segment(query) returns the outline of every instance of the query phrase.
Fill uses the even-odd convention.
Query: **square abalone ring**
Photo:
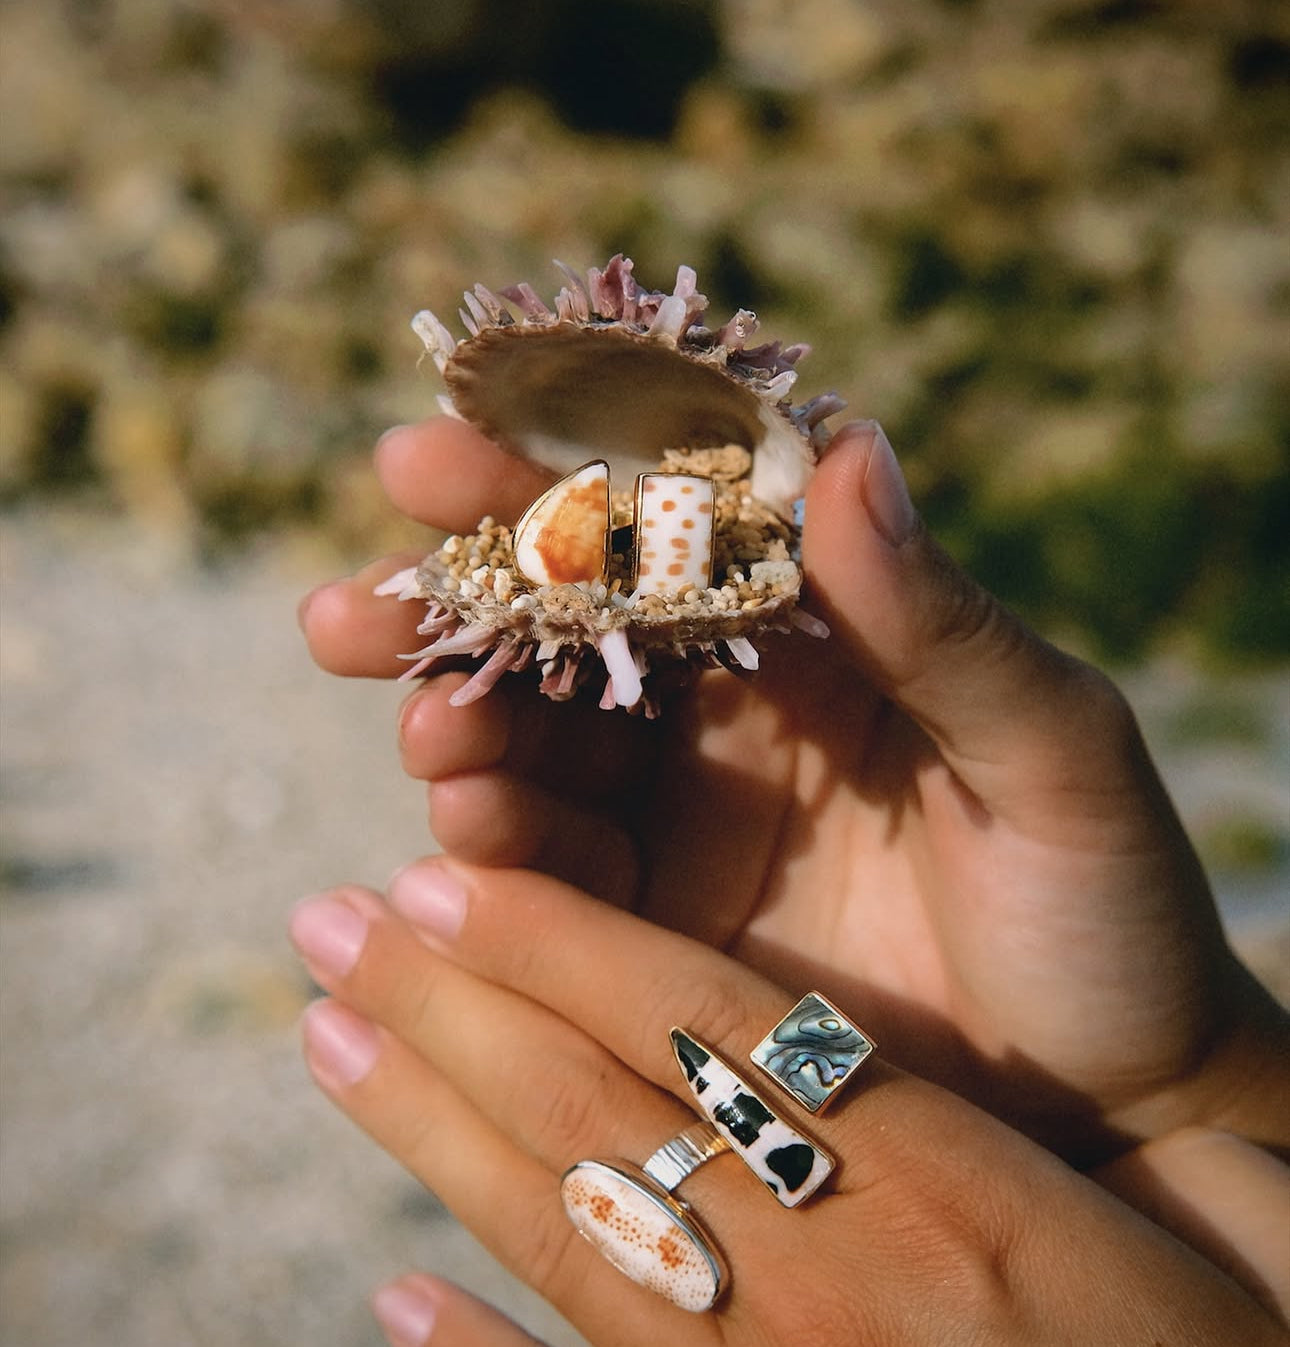
[[[806,994],[749,1055],[754,1063],[813,1115],[825,1107],[873,1051],[875,1044],[817,991]]]
[[[573,1165],[561,1178],[561,1199],[573,1227],[607,1260],[630,1279],[688,1311],[701,1312],[713,1307],[729,1282],[728,1270],[714,1242],[687,1204],[674,1196],[674,1190],[700,1166],[730,1148],[727,1140],[707,1122],[697,1122],[663,1145],[640,1167],[623,1160],[584,1160]]]

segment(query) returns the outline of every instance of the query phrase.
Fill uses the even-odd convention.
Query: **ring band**
[[[688,1127],[656,1151],[642,1166],[643,1171],[669,1194],[705,1162],[731,1147],[729,1141],[708,1122],[699,1122]]]
[[[700,1312],[712,1308],[730,1280],[726,1266],[712,1238],[685,1202],[673,1196],[673,1191],[699,1167],[730,1147],[725,1138],[707,1122],[692,1124],[655,1151],[641,1167],[620,1159],[578,1161],[561,1178],[561,1199],[573,1226],[602,1256],[633,1281],[689,1311]]]

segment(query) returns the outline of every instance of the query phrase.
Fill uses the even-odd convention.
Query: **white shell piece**
[[[793,609],[789,615],[791,623],[811,636],[820,639],[826,639],[830,634],[830,629],[827,624],[813,615],[798,607]]]
[[[448,360],[455,350],[457,342],[445,325],[430,310],[422,310],[415,315],[411,324],[414,331],[422,341],[427,351],[433,358],[439,371],[443,373]]]
[[[764,404],[757,411],[764,433],[754,455],[751,477],[752,496],[774,507],[785,518],[792,518],[794,503],[804,495],[813,468],[802,457],[800,434]]]
[[[754,582],[760,581],[768,585],[777,583],[784,584],[794,583],[801,572],[795,562],[785,560],[753,562],[749,568],[749,579]]]
[[[691,585],[704,590],[711,584],[714,519],[714,490],[711,478],[681,474],[648,473],[638,476],[636,495],[636,530],[637,552],[636,593],[674,593]]]
[[[722,1290],[721,1268],[704,1234],[682,1206],[660,1190],[654,1195],[647,1179],[634,1177],[613,1164],[584,1160],[567,1172],[560,1187],[566,1213],[576,1229],[611,1263],[633,1281],[688,1311],[700,1312],[710,1308]]]
[[[785,1207],[794,1207],[813,1194],[833,1170],[835,1161],[829,1154],[778,1116],[760,1095],[710,1048],[680,1029],[670,1031],[674,1052],[699,1106],[736,1152]]]
[[[649,330],[649,336],[673,342],[678,341],[685,327],[688,313],[685,299],[679,295],[672,295],[663,300],[658,309],[657,314]]]
[[[513,537],[515,569],[534,586],[603,581],[606,575],[608,534],[610,525],[609,470],[605,462],[597,459],[561,479],[530,505],[516,526]]]
[[[596,643],[602,659],[609,673],[612,690],[612,704],[627,707],[634,705],[642,696],[642,681],[630,645],[626,631],[619,626],[598,636]]]
[[[726,641],[727,647],[731,654],[744,669],[755,672],[759,667],[759,656],[755,646],[747,639],[743,637],[729,637]]]
[[[490,325],[490,316],[475,294],[468,291],[463,294],[463,299],[467,309],[479,329]]]
[[[455,632],[441,636],[423,649],[408,655],[399,655],[400,659],[419,659],[427,656],[442,657],[459,654],[474,653],[485,648],[492,643],[493,636],[489,628],[468,625]]]
[[[770,400],[778,401],[787,398],[798,378],[797,372],[793,370],[785,370],[776,376],[765,385],[764,394]]]
[[[373,594],[380,597],[391,596],[403,597],[407,594],[415,594],[419,591],[416,583],[417,567],[413,566],[401,570],[374,588]]]

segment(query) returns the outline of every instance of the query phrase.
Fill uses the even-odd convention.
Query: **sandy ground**
[[[308,661],[293,620],[297,596],[327,574],[282,556],[252,559],[225,576],[173,575],[149,538],[81,520],[6,520],[3,549],[3,794],[8,881],[0,913],[0,1098],[2,1125],[0,1316],[5,1347],[134,1343],[138,1347],[246,1347],[293,1342],[335,1347],[384,1342],[364,1304],[369,1288],[410,1267],[434,1268],[485,1293],[556,1345],[581,1341],[528,1292],[516,1286],[426,1194],[316,1094],[299,1059],[295,1021],[310,992],[282,935],[295,899],[345,877],[379,884],[399,863],[428,848],[420,790],[397,772],[392,735],[395,688],[322,677]]]
[[[216,576],[173,563],[148,535],[73,516],[28,515],[4,521],[0,726],[3,778],[5,891],[0,906],[0,1161],[0,1339],[6,1347],[67,1347],[126,1342],[141,1347],[252,1347],[281,1341],[333,1347],[383,1342],[364,1305],[369,1288],[413,1265],[441,1271],[485,1293],[556,1347],[580,1339],[502,1272],[437,1204],[316,1095],[299,1060],[294,1023],[310,992],[282,936],[292,901],[341,877],[376,882],[427,845],[420,792],[397,773],[391,733],[398,689],[325,678],[311,667],[295,630],[294,602],[324,571],[295,551],[257,555]],[[1279,819],[1287,815],[1286,745],[1172,760],[1165,769],[1189,819],[1202,819],[1232,793]],[[1224,890],[1234,937],[1268,973],[1282,972],[1290,927],[1278,885],[1270,879]],[[1188,689],[1157,676],[1133,685],[1149,732]],[[1284,680],[1262,681],[1253,694],[1284,704]]]

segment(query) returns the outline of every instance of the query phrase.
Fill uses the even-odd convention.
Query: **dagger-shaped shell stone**
[[[683,474],[645,473],[637,477],[635,511],[637,549],[636,590],[638,594],[675,593],[691,585],[703,590],[711,584],[714,518],[714,488],[711,478]]]
[[[757,1092],[710,1048],[679,1029],[670,1031],[674,1053],[700,1108],[731,1146],[785,1207],[794,1207],[814,1193],[835,1166],[831,1156],[775,1114]]]
[[[597,460],[584,465],[557,482],[530,505],[517,524],[513,536],[515,568],[534,586],[604,581],[607,563],[607,544],[610,522],[609,469],[605,461]]]
[[[709,1310],[723,1289],[725,1270],[706,1233],[685,1206],[624,1162],[581,1161],[564,1175],[561,1185],[562,1202],[572,1224],[604,1257],[630,1279],[690,1312]]]

